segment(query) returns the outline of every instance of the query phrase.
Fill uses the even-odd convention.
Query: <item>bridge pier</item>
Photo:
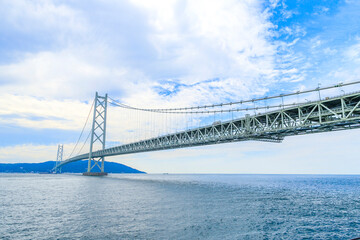
[[[83,175],[86,176],[106,176],[109,174],[106,172],[84,172]]]
[[[88,167],[87,172],[82,173],[85,176],[105,176],[108,174],[104,170],[104,156],[97,157],[99,156],[93,156],[93,145],[98,141],[101,145],[103,150],[105,149],[106,131],[106,126],[107,104],[107,98],[108,98],[107,94],[103,97],[98,95],[97,91],[96,93],[94,103],[94,109],[92,126],[91,135],[90,148],[88,162]],[[100,172],[92,172],[93,167],[97,167]]]

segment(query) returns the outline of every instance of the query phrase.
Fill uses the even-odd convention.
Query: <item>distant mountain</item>
[[[36,163],[0,163],[0,172],[11,173],[39,173],[50,172],[55,165],[55,161],[46,161],[48,162]],[[134,169],[125,165],[113,162],[105,162],[105,171],[109,173],[146,173],[141,171]],[[87,171],[88,160],[84,160],[82,161],[74,162],[66,165],[62,167],[62,173],[81,173]]]

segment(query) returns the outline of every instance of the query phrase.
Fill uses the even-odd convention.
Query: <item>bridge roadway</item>
[[[92,157],[103,157],[153,151],[207,145],[251,140],[277,142],[281,142],[286,136],[291,136],[305,134],[360,128],[360,92],[356,92],[350,94],[324,99],[320,101],[308,102],[291,107],[283,108],[281,106],[276,110],[244,117],[224,122],[216,122],[212,125],[187,130],[132,143],[109,148],[93,152]],[[58,167],[76,161],[88,159],[90,153],[86,153],[68,159],[59,164]]]

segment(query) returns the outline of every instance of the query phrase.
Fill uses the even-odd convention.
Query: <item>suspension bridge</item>
[[[105,157],[171,149],[245,141],[260,141],[280,143],[287,136],[355,129],[360,127],[360,91],[352,91],[360,82],[341,83],[331,86],[302,91],[233,102],[180,108],[141,108],[128,105],[115,100],[107,95],[101,96],[96,93],[94,101],[77,143],[69,156],[63,161],[63,145],[58,146],[57,160],[53,172],[60,172],[63,165],[82,160],[88,160],[88,168],[84,175],[106,175],[104,168],[104,161]],[[137,121],[136,129],[146,128],[152,134],[140,134],[135,131],[128,130],[120,135],[130,135],[130,137],[111,147],[106,147],[107,114],[109,106],[116,107],[122,111],[123,123],[130,125]],[[92,112],[91,129],[77,155],[73,156],[83,134]],[[84,153],[80,153],[89,140],[89,150]]]

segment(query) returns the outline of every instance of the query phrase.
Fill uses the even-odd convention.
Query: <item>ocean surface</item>
[[[112,174],[106,177],[86,177],[74,174],[47,175],[43,174],[0,174],[0,239],[173,239],[348,239],[360,237],[360,176],[318,175],[192,175]]]

